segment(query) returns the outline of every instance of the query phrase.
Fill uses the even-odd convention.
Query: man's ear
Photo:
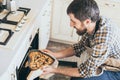
[[[87,20],[84,20],[83,24],[87,27],[90,25],[91,21],[90,19],[85,19]]]

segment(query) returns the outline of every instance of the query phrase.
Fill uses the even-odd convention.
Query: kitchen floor
[[[70,45],[56,42],[50,41],[48,44],[47,50],[48,49],[54,52],[54,51],[58,51],[65,48],[69,47]],[[49,80],[70,80],[70,77],[58,74],[56,74],[52,76]],[[64,65],[64,66],[60,64],[59,65],[58,67],[70,67],[72,66]],[[40,80],[42,80],[41,78]]]
[[[60,42],[49,41],[48,44],[47,49],[48,49],[54,52],[54,51],[58,51],[62,49],[64,49],[70,46],[69,44],[59,43]]]

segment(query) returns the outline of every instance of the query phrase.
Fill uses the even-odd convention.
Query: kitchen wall
[[[120,0],[112,0],[110,1],[120,2]]]

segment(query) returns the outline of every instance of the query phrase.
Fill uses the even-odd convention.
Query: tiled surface
[[[69,44],[58,43],[58,42],[49,41],[47,49],[54,51],[60,51],[58,50],[64,49],[70,46]]]

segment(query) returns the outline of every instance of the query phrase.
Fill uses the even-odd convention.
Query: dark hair
[[[93,0],[73,0],[69,6],[68,6],[67,10],[67,14],[71,14],[70,13],[74,14],[75,18],[80,19],[78,20],[83,21],[89,18],[90,20],[91,18],[92,22],[94,22],[98,20],[99,20],[99,13],[100,13],[97,3]]]

